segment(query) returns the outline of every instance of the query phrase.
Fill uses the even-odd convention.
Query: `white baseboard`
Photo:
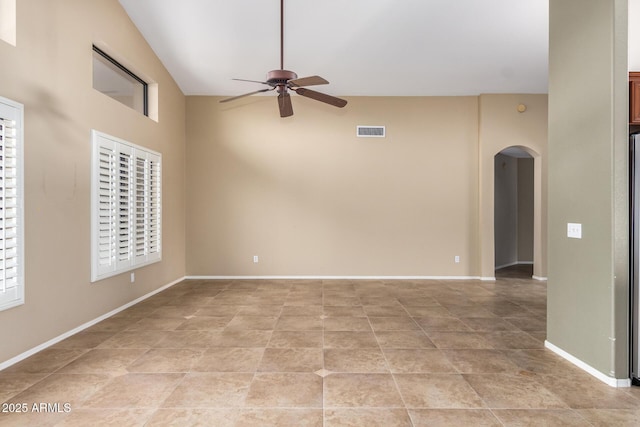
[[[47,341],[20,354],[10,359],[0,363],[0,371],[23,360],[75,334],[130,307],[184,280],[184,277],[174,281],[136,299],[101,316],[83,324],[73,329]]]
[[[546,281],[548,280],[547,277],[543,277],[534,275],[533,274],[532,279],[540,281]]]
[[[492,276],[488,276],[486,277],[480,277],[480,280],[483,281],[496,281],[496,277],[495,276],[491,277]]]
[[[603,373],[577,358],[549,342],[550,341],[545,340],[545,347],[552,351],[581,369],[610,386],[618,388],[621,387],[631,387],[631,380],[628,378],[624,378],[620,379],[611,377]]]
[[[248,279],[259,280],[480,280],[480,276],[343,276],[299,275],[270,275],[260,276],[238,275],[207,275],[203,276],[199,275],[187,276],[184,279],[195,280],[244,280]]]

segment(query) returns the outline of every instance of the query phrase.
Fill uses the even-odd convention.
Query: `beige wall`
[[[494,158],[497,153],[510,146],[521,147],[534,158],[534,252],[533,257],[535,277],[544,278],[547,274],[547,180],[547,96],[530,94],[509,94],[507,95],[482,95],[480,99],[479,164],[480,196],[480,252],[479,269],[482,277],[493,277],[494,273]],[[522,113],[516,108],[521,104],[526,105],[526,111]]]
[[[627,0],[551,0],[550,6],[549,137],[549,269],[547,338],[548,342],[594,368],[608,378],[628,378],[628,300],[629,296],[628,259],[628,141],[627,116],[628,112],[627,53]],[[567,226],[569,222],[582,224],[582,239],[567,238]]]
[[[278,117],[276,99],[272,97],[251,98],[231,105],[218,103],[218,97],[187,97],[187,156],[188,170],[187,271],[189,275],[403,275],[469,276],[475,274],[477,227],[477,97],[392,98],[360,97],[348,98],[349,104],[343,111],[298,96],[294,98],[295,116],[284,120]],[[356,138],[356,125],[386,125],[387,138]],[[261,257],[258,265],[252,262],[253,254]],[[453,263],[456,255],[462,257],[459,264]]]
[[[17,47],[0,41],[0,95],[25,104],[25,160],[26,288],[24,305],[0,312],[0,361],[5,361],[143,295],[184,276],[185,268],[184,218],[185,98],[131,22],[116,0],[19,0],[17,4]],[[90,199],[91,129],[96,129],[161,152],[163,156],[163,261],[137,270],[135,284],[129,283],[129,273],[90,284]],[[159,85],[159,122],[149,119],[92,89],[92,43],[101,43],[140,69],[149,78]]]
[[[187,205],[187,275],[215,275],[426,276],[480,276],[479,167],[479,97],[352,97],[345,109],[339,110],[299,97],[294,98],[295,117],[279,120],[274,97],[255,97],[232,104],[219,104],[216,97],[187,97]],[[482,114],[492,145],[528,145],[546,154],[546,95],[498,95],[485,98],[488,110]],[[386,125],[386,139],[355,138],[355,125]],[[511,117],[518,101],[530,104],[529,114]],[[261,257],[258,265],[252,262],[253,254]],[[462,262],[454,264],[454,256],[459,255]],[[489,230],[493,239],[493,221]]]

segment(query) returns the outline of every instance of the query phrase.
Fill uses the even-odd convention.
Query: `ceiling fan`
[[[288,117],[293,115],[293,110],[289,91],[293,91],[299,95],[332,105],[341,108],[348,104],[345,100],[303,87],[308,86],[328,84],[330,82],[319,76],[312,76],[299,78],[295,72],[284,69],[283,41],[284,37],[284,0],[280,0],[280,69],[268,71],[266,81],[260,81],[240,79],[233,79],[233,80],[250,82],[263,84],[269,87],[219,101],[223,103],[256,94],[276,90],[278,93],[278,104],[281,117]]]

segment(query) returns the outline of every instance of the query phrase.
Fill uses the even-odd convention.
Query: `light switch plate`
[[[582,237],[582,224],[578,223],[568,223],[567,226],[567,237],[572,238],[581,239]]]

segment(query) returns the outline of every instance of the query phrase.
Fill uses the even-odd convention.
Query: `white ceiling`
[[[285,0],[285,39],[284,66],[301,76],[320,75],[332,83],[319,89],[326,93],[340,96],[475,95],[483,93],[547,93],[548,39],[548,0]],[[264,80],[267,71],[279,68],[280,4],[279,0],[118,0],[186,95],[235,95],[263,88],[256,84],[230,80],[236,78]]]

